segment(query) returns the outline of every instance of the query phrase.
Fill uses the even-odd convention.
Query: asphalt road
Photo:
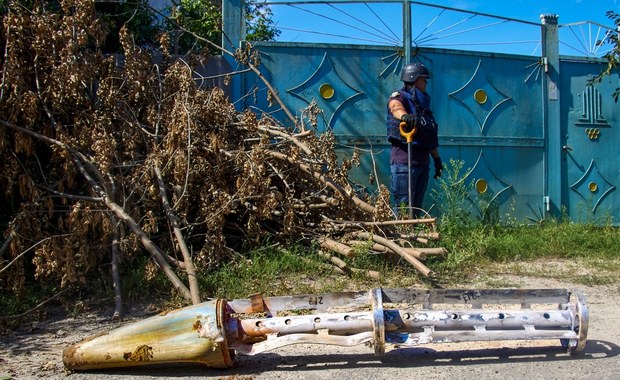
[[[618,319],[620,312],[620,285],[591,287],[577,286],[548,279],[523,279],[525,288],[558,287],[578,288],[586,295],[589,312],[589,325],[588,340],[584,351],[578,356],[568,355],[558,341],[463,343],[435,344],[405,349],[388,349],[384,356],[376,357],[371,347],[361,345],[351,348],[317,345],[292,345],[254,356],[237,355],[234,368],[223,370],[208,369],[194,364],[160,365],[66,374],[62,365],[62,350],[69,345],[93,334],[119,326],[119,322],[112,322],[104,316],[95,314],[33,323],[30,327],[0,338],[0,379],[28,379],[101,380],[122,379],[127,380],[177,378],[190,379],[218,378],[234,380],[268,380],[333,379],[361,380],[378,379],[517,379],[620,379],[620,327]],[[129,323],[145,317],[138,313],[122,323]]]

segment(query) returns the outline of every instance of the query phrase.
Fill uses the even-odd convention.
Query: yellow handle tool
[[[412,202],[413,204],[412,195],[413,197],[411,178],[411,143],[417,131],[415,124],[411,131],[407,132],[405,130],[407,123],[402,121],[399,125],[400,134],[405,138],[407,142],[408,152],[408,209],[409,220],[413,218],[413,211]]]
[[[407,124],[406,122],[401,122],[399,125],[400,134],[406,139],[407,143],[409,143],[413,142],[413,138],[417,131],[417,128],[414,126],[410,132],[405,132],[405,128]]]

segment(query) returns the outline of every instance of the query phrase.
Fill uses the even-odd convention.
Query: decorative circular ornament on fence
[[[588,185],[588,190],[589,188],[590,192],[595,193],[598,189],[598,185],[594,182],[590,182]]]
[[[329,99],[333,97],[335,93],[335,91],[333,87],[329,84],[325,83],[320,86],[319,89],[320,96],[325,99]]]
[[[585,131],[586,134],[590,140],[595,140],[599,138],[600,134],[600,129],[598,128],[586,128]]]
[[[481,194],[485,193],[488,189],[488,184],[486,180],[482,179],[478,179],[475,183],[475,187],[477,192]]]
[[[484,104],[488,99],[487,93],[483,89],[479,89],[474,92],[474,98],[478,104]]]

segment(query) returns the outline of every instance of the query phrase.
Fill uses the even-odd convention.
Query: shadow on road
[[[542,362],[559,362],[589,360],[606,360],[620,355],[620,347],[613,343],[599,340],[587,341],[586,349],[578,355],[570,356],[560,345],[554,346],[519,347],[511,348],[489,348],[443,351],[422,347],[418,348],[396,349],[387,352],[385,356],[377,357],[370,352],[366,354],[333,354],[283,355],[272,353],[266,353],[255,356],[237,356],[235,368],[223,370],[210,369],[194,364],[155,365],[151,366],[94,371],[88,373],[124,376],[132,375],[167,378],[201,376],[210,377],[242,375],[255,375],[266,372],[343,369],[362,368],[411,368],[451,366],[462,366],[478,364],[500,364],[527,362],[531,363]]]

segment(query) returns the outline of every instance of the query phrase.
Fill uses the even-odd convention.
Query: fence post
[[[541,16],[542,30],[542,62],[545,73],[542,89],[543,93],[543,123],[545,142],[545,193],[543,201],[545,206],[546,215],[561,216],[563,202],[562,195],[562,187],[564,172],[562,162],[562,144],[561,121],[560,94],[559,84],[560,76],[559,42],[558,25],[558,15],[543,15]]]
[[[244,19],[245,5],[244,0],[222,0],[222,47],[227,50],[233,52],[240,47],[240,42],[244,40],[246,34]],[[243,74],[238,74],[232,76],[231,87],[231,103],[242,98],[243,78]],[[240,69],[245,69],[239,67],[234,57],[224,54],[225,59],[229,64],[233,72]],[[236,103],[238,108],[243,106],[242,102]]]
[[[403,38],[404,58],[404,62],[403,66],[411,62],[412,56],[412,37],[411,33],[412,25],[411,4],[409,0],[403,0],[403,13],[402,17],[403,29]]]

